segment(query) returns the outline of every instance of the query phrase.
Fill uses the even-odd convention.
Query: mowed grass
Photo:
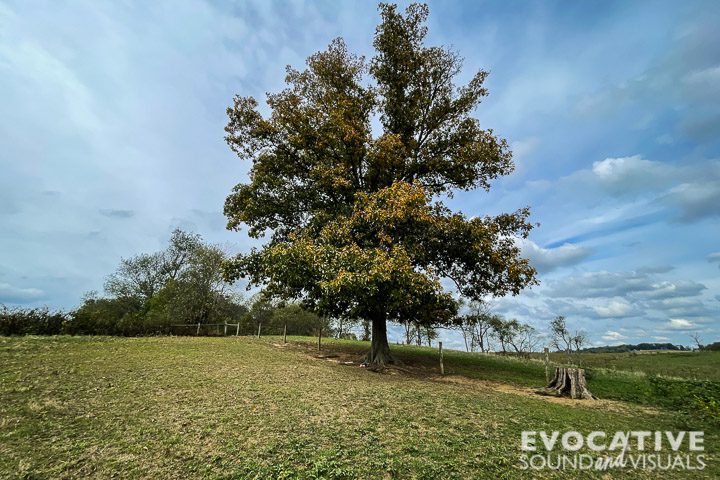
[[[578,478],[578,471],[545,471],[531,475],[519,468],[521,430],[575,430],[586,433],[596,430],[704,430],[708,467],[702,472],[692,472],[692,478],[719,478],[717,427],[687,423],[695,420],[672,411],[619,404],[618,408],[598,408],[589,401],[558,405],[544,398],[503,392],[478,382],[450,382],[439,379],[431,366],[436,360],[431,349],[392,347],[406,363],[426,368],[428,374],[380,374],[314,356],[309,342],[280,347],[278,339],[164,337],[144,338],[74,337],[0,337],[0,478],[529,478]],[[487,361],[468,363],[471,355],[447,351],[446,364],[455,379],[460,375],[494,381],[542,385],[545,372],[535,364],[485,356]],[[335,341],[324,344],[324,354],[359,355],[366,345]],[[612,478],[657,478],[657,471],[612,471]],[[663,471],[663,478],[690,478],[686,471]],[[608,473],[583,472],[581,476],[601,478]]]

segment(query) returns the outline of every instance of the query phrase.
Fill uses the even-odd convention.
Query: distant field
[[[281,347],[277,338],[205,338],[17,337],[0,339],[0,478],[400,478],[530,478],[517,468],[521,430],[529,430],[705,430],[709,467],[692,478],[720,478],[720,463],[717,459],[720,430],[709,418],[661,406],[652,391],[635,401],[651,407],[619,402],[559,402],[533,395],[528,387],[544,384],[543,364],[493,356],[446,352],[447,377],[437,375],[437,355],[434,349],[392,346],[407,367],[382,375],[343,362],[357,360],[368,344],[342,341],[325,342],[322,358],[317,358],[312,339],[294,338],[292,345]],[[590,371],[590,389],[603,398],[616,374]],[[578,478],[577,471],[544,471],[541,478]],[[657,473],[635,471],[603,478],[657,478]],[[617,374],[635,389],[645,376]],[[691,478],[679,471],[667,471],[662,478]],[[582,478],[594,478],[585,471]]]
[[[650,375],[659,375],[690,379],[720,381],[720,352],[645,351],[636,354],[630,353],[585,353],[580,356],[583,365],[589,367],[596,367],[620,370],[632,372],[643,372]],[[566,356],[562,354],[552,353],[551,360],[559,362],[565,361]]]

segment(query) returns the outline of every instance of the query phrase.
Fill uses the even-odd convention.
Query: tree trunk
[[[568,396],[573,399],[595,399],[595,397],[591,394],[587,388],[584,369],[576,368],[557,367],[554,376],[546,388],[538,392],[539,393],[557,396]]]
[[[370,367],[381,368],[389,364],[395,363],[391,354],[387,338],[387,326],[385,317],[381,315],[372,318],[372,325],[371,348],[367,358],[367,363]]]
[[[370,340],[370,328],[369,321],[367,320],[363,320],[362,323],[363,328],[362,341],[366,341]]]
[[[468,339],[466,331],[463,329],[462,328],[462,332],[466,349],[467,353],[471,351],[470,347],[468,343]]]

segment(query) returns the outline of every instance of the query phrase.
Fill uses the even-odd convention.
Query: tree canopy
[[[372,322],[372,342],[369,363],[383,365],[392,361],[386,337],[386,321],[412,321],[422,326],[447,323],[457,314],[457,300],[445,284],[450,281],[459,295],[479,300],[488,295],[516,294],[535,281],[535,271],[521,255],[515,238],[526,237],[531,229],[528,207],[496,216],[472,217],[447,209],[442,200],[457,190],[489,189],[491,181],[514,170],[508,143],[483,127],[472,114],[487,92],[483,85],[487,72],[479,70],[466,85],[456,86],[455,79],[461,70],[462,58],[447,48],[426,46],[428,7],[413,3],[401,14],[395,5],[380,4],[381,20],[374,37],[375,55],[369,60],[349,53],[343,39],[333,39],[327,50],[310,56],[303,71],[287,67],[285,90],[267,95],[268,116],[262,116],[255,98],[237,96],[229,109],[226,142],[243,159],[252,162],[249,181],[236,186],[226,200],[225,212],[230,230],[246,226],[251,237],[270,237],[264,245],[227,262],[227,279],[248,278],[251,285],[262,285],[270,296],[300,300],[320,314],[366,319]]]
[[[86,295],[81,306],[72,312],[70,321],[65,326],[66,333],[81,334],[136,335],[172,332],[171,325],[239,321],[246,313],[245,307],[239,303],[239,298],[223,277],[223,267],[226,256],[221,247],[204,243],[200,235],[176,229],[172,233],[166,248],[154,253],[144,253],[122,260],[117,270],[108,276],[105,285],[106,296],[100,297],[94,292]]]

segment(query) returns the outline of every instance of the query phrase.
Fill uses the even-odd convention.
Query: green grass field
[[[708,467],[702,472],[662,471],[663,478],[719,478],[718,445],[720,430],[713,416],[689,407],[673,396],[679,380],[666,380],[671,387],[653,384],[654,364],[644,357],[600,362],[588,371],[590,389],[602,398],[624,401],[562,401],[533,395],[531,387],[544,384],[543,363],[485,355],[445,352],[446,377],[438,376],[436,350],[417,347],[392,347],[405,366],[381,375],[344,362],[357,361],[367,345],[360,342],[326,341],[320,359],[310,339],[293,338],[290,346],[279,345],[279,339],[163,337],[147,338],[78,337],[0,337],[0,478],[530,478],[518,465],[521,431],[704,430]],[[693,372],[708,372],[706,380],[716,380],[717,371],[703,366],[704,362],[717,365],[719,356],[662,356],[663,362],[678,362],[675,372],[683,372],[682,362],[692,358]],[[606,473],[582,472],[586,478],[657,478],[658,472],[637,470]],[[577,471],[544,471],[534,478],[578,478]],[[633,364],[635,372],[612,372],[611,367],[626,369]],[[696,381],[710,390],[715,383]],[[637,374],[642,365],[649,372]]]
[[[646,374],[688,379],[720,381],[720,352],[706,351],[701,352],[677,351],[648,351],[635,354],[629,353],[604,353],[582,354],[581,359],[583,366],[630,372],[641,372]],[[551,356],[551,360],[559,362],[565,361],[567,355],[554,353]]]

